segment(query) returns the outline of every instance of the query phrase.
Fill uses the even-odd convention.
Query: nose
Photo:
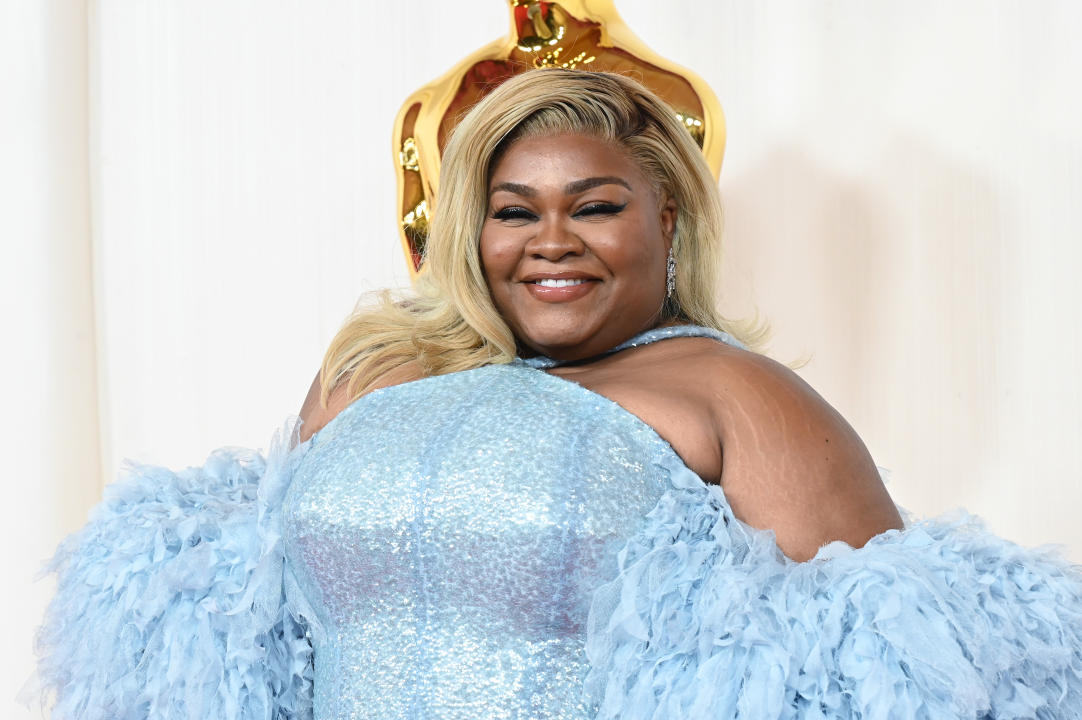
[[[559,220],[551,219],[543,219],[535,226],[537,231],[528,241],[524,249],[526,254],[532,257],[557,262],[569,256],[580,256],[585,253],[586,247],[580,236],[572,229]]]

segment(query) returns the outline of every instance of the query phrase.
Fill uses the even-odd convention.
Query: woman
[[[61,585],[43,633],[45,682],[56,688],[64,717],[566,718],[1077,717],[1082,707],[1082,580],[1064,562],[1002,542],[970,522],[903,525],[862,443],[839,415],[790,371],[744,348],[712,303],[721,215],[715,185],[696,147],[665,105],[630,79],[598,73],[546,70],[509,79],[465,116],[445,151],[439,203],[418,296],[357,313],[335,338],[301,412],[299,444],[263,460],[237,451],[216,454],[203,469],[175,475],[150,468],[113,490],[93,522],[58,555]]]

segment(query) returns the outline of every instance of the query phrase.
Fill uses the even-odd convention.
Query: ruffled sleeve
[[[970,515],[919,523],[875,537],[861,550],[832,542],[807,563],[793,563],[779,553],[772,533],[752,529],[734,517],[719,487],[707,486],[674,458],[666,461],[673,485],[620,555],[620,575],[596,593],[590,617],[586,650],[592,666],[585,692],[600,708],[598,719],[726,718],[898,718],[1048,718],[1082,718],[1082,574],[1050,550],[1027,550],[990,534]]]
[[[283,594],[283,550],[278,528],[281,503],[294,467],[307,446],[298,446],[289,428],[278,435],[266,460],[256,452],[231,447],[214,452],[202,467],[176,472],[149,466],[129,467],[125,478],[109,487],[86,527],[63,542],[48,568],[57,574],[58,588],[36,640],[40,657],[36,683],[45,703],[55,702],[54,718],[103,718],[291,720],[311,717],[312,659],[305,624],[286,603]]]

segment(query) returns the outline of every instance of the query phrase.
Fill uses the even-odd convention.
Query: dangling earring
[[[666,267],[666,288],[667,298],[671,298],[675,289],[676,273],[676,264],[672,248],[670,248],[668,252]]]

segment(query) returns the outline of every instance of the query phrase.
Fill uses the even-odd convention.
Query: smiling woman
[[[713,305],[721,222],[717,190],[701,155],[670,109],[631,79],[617,75],[553,69],[513,77],[476,105],[456,129],[444,156],[439,198],[418,294],[356,313],[333,341],[302,410],[299,437],[266,461],[235,451],[219,453],[204,469],[177,475],[148,469],[114,492],[89,528],[60,554],[61,587],[45,632],[45,673],[68,716],[113,718],[146,707],[152,717],[466,718],[918,718],[1077,717],[1082,704],[1082,577],[1058,557],[1024,550],[985,532],[973,521],[902,523],[859,436],[825,400],[787,369],[753,352]],[[105,629],[87,643],[82,628]]]
[[[665,312],[667,262],[676,222],[676,201],[651,182],[627,152],[607,141],[589,136],[568,134],[525,137],[513,142],[495,164],[491,174],[490,212],[480,234],[481,259],[494,304],[527,351],[565,360],[579,360],[597,355],[636,334],[676,318]]]

